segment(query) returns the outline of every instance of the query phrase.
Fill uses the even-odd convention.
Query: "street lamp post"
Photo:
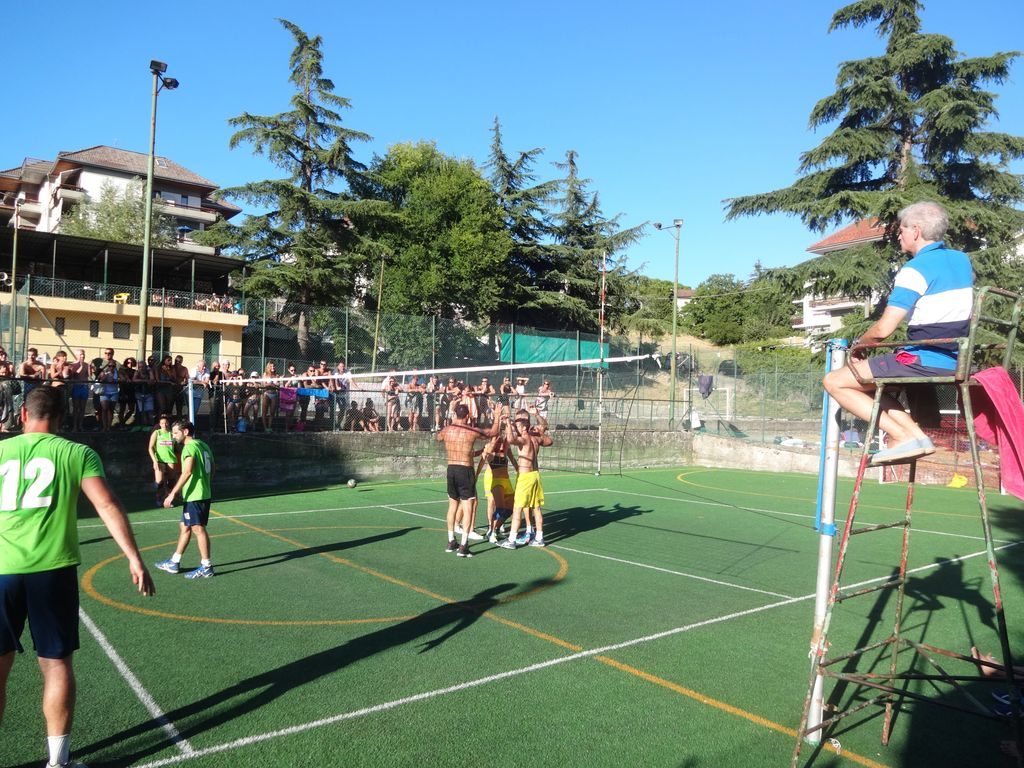
[[[679,264],[681,228],[683,224],[683,219],[674,219],[670,228],[660,223],[654,223],[654,227],[659,230],[667,229],[675,240],[675,255],[674,276],[672,298],[672,336],[670,370],[670,388],[669,417],[670,427],[674,427],[677,371],[677,337],[678,315]]]
[[[371,372],[376,372],[376,366],[378,346],[380,324],[382,295],[386,254],[381,253],[381,261],[380,276],[378,286],[376,317],[373,344],[371,366]]]
[[[145,360],[150,281],[149,276],[149,267],[151,256],[151,232],[155,159],[155,140],[157,109],[157,99],[159,91],[163,89],[172,90],[178,87],[179,83],[176,79],[164,77],[167,67],[166,63],[151,59],[150,66],[153,77],[150,137],[145,204],[144,234],[137,351],[136,359],[141,363]]]
[[[14,226],[12,248],[12,261],[10,277],[11,285],[10,315],[9,320],[11,333],[8,360],[22,359],[16,356],[16,277],[18,237],[20,225],[20,210],[23,200],[19,198],[14,201]]]

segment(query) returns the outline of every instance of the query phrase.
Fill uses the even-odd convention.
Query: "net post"
[[[816,530],[820,533],[815,596],[814,625],[809,654],[813,666],[827,650],[823,645],[832,567],[832,551],[835,532],[835,500],[838,469],[839,447],[839,419],[840,407],[825,390],[823,399],[819,480],[816,516]],[[819,672],[815,677],[807,719],[805,741],[811,744],[820,744],[824,697],[824,677]],[[845,365],[848,344],[846,339],[834,339],[827,342],[828,354],[826,358],[826,373]]]

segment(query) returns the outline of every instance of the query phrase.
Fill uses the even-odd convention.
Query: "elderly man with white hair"
[[[913,256],[896,274],[894,286],[881,317],[859,338],[861,343],[879,343],[892,335],[905,318],[908,324],[907,336],[909,343],[892,353],[854,360],[852,364],[863,383],[846,367],[830,372],[824,379],[825,390],[848,412],[861,419],[870,419],[876,378],[950,376],[957,365],[957,345],[953,343],[927,344],[929,340],[967,336],[973,304],[973,269],[966,254],[946,247],[943,241],[948,225],[948,215],[942,206],[933,202],[918,202],[899,212],[899,242],[901,250]],[[889,435],[891,447],[874,454],[870,463],[877,465],[909,460],[933,453],[935,449],[930,439],[894,397],[884,395],[878,426]]]

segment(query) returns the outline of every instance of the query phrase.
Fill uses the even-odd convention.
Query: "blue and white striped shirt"
[[[946,248],[941,241],[924,247],[900,269],[895,278],[895,287],[888,299],[888,305],[908,310],[908,340],[915,341],[966,336],[969,328],[973,302],[973,269],[967,254]],[[956,366],[957,349],[955,344],[947,345],[907,345],[905,350],[919,356],[922,365],[953,370]]]

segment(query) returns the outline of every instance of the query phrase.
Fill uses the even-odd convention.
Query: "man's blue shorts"
[[[921,365],[919,356],[902,351],[867,358],[873,378],[900,378],[949,377],[953,375],[956,370]]]
[[[182,523],[189,527],[196,525],[207,527],[209,518],[211,501],[210,499],[199,501],[188,501],[184,503],[182,515]]]
[[[79,647],[79,596],[76,565],[63,568],[28,574],[0,575],[0,655],[24,649],[20,641],[27,618],[34,647],[39,658],[61,659],[71,656]]]

